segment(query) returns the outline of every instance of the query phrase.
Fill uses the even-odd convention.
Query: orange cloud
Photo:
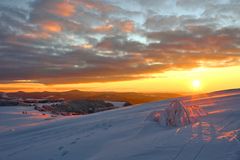
[[[105,25],[94,27],[93,30],[97,32],[107,32],[112,30],[113,29],[113,25],[107,24],[109,25]]]
[[[90,44],[84,44],[80,46],[85,49],[90,49],[94,47]]]
[[[50,32],[56,33],[61,31],[62,29],[61,25],[57,22],[55,21],[48,21],[44,22],[40,24],[42,29],[45,31]]]
[[[131,21],[124,21],[126,22],[122,22],[120,26],[122,31],[125,32],[133,32],[135,27],[133,22]]]
[[[50,13],[61,16],[66,17],[73,15],[75,12],[75,6],[66,1],[63,2],[55,3],[52,8],[49,8],[48,11]]]
[[[51,35],[45,32],[31,32],[33,33],[28,33],[21,35],[22,38],[31,39],[47,39],[51,37]]]
[[[41,16],[43,13],[45,16],[41,18],[43,18],[49,15],[54,15],[63,17],[67,17],[71,16],[76,12],[74,4],[68,1],[64,0],[53,1],[49,0],[41,0],[43,1],[38,1],[34,3],[33,4],[33,9],[32,13],[36,15],[34,16]]]
[[[23,46],[28,45],[29,41],[38,40],[46,40],[52,37],[51,36],[49,33],[43,32],[28,32],[30,33],[25,33],[13,36],[8,37],[5,41],[13,45]]]

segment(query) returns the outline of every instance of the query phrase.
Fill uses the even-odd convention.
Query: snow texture
[[[40,116],[35,116],[36,112],[32,108],[20,107],[21,109],[14,107],[0,107],[0,160],[240,160],[240,105],[240,93],[236,90],[229,92],[221,92],[199,96],[182,97],[181,100],[185,104],[183,108],[179,108],[178,103],[169,106],[174,99],[167,100],[126,107],[108,111],[101,112],[89,115],[80,116],[56,117],[51,120],[46,120]],[[169,112],[169,116],[174,119],[174,124],[189,124],[172,127],[163,127],[154,121],[150,120],[146,120],[153,111],[164,111]],[[207,114],[201,117],[203,109]],[[178,116],[171,116],[177,110]],[[190,119],[189,122],[186,117],[187,111]],[[197,116],[197,120],[193,123],[191,121]],[[27,114],[23,114],[22,111],[27,111]],[[163,117],[169,117],[160,115],[159,119]],[[196,108],[187,106],[197,106]],[[182,110],[188,108],[186,112]],[[160,119],[159,122],[164,123]]]

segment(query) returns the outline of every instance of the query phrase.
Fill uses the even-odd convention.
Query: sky
[[[89,91],[150,92],[203,92],[234,88],[240,88],[240,0],[234,0],[107,0],[0,0],[0,91],[60,91],[76,89]],[[193,85],[198,80],[199,86]]]

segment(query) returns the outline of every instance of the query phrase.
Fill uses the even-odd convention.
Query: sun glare
[[[193,79],[192,84],[193,89],[198,90],[201,88],[201,81],[199,80],[194,80]]]

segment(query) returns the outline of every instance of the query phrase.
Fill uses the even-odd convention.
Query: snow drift
[[[208,114],[199,108],[201,107],[195,105],[191,106],[188,106],[184,105],[184,103],[179,100],[173,100],[167,108],[156,111],[151,112],[148,118],[157,122],[160,123],[161,126],[172,126],[170,127],[184,126],[193,123],[197,121],[198,117],[206,116]]]

